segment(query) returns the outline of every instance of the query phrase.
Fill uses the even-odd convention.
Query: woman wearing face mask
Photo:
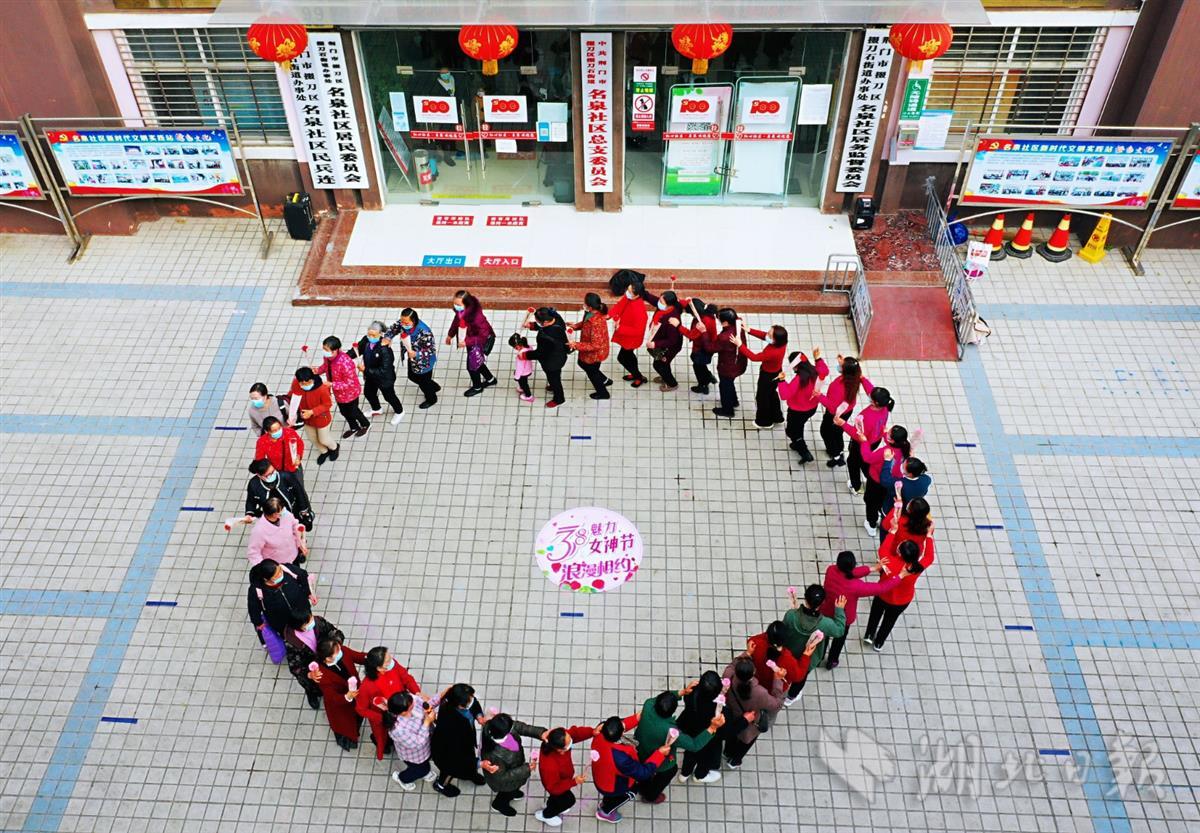
[[[671,363],[681,350],[684,342],[681,326],[683,307],[674,291],[665,291],[660,297],[647,292],[643,296],[646,302],[656,306],[650,325],[650,336],[646,346],[654,360],[652,365],[655,372],[659,375],[660,392],[672,392],[679,386],[672,370]]]
[[[720,396],[720,405],[711,410],[718,417],[733,418],[736,414],[736,408],[740,405],[736,391],[736,379],[746,371],[747,359],[739,353],[741,342],[737,336],[737,312],[730,308],[719,310],[717,320],[721,330],[716,339],[716,345],[718,388]]]
[[[362,719],[355,710],[354,702],[358,694],[358,672],[356,667],[365,661],[366,655],[345,645],[341,641],[330,638],[318,642],[316,671],[309,670],[308,677],[319,685],[327,719],[338,746],[347,751],[357,748]],[[353,691],[350,682],[351,678],[355,681]]]
[[[745,331],[750,335],[769,342],[760,352],[751,351],[746,343],[739,347],[740,353],[751,361],[760,362],[760,371],[756,391],[756,414],[754,423],[757,428],[768,429],[784,423],[784,419],[777,389],[777,383],[787,349],[788,334],[785,328],[777,325],[771,327],[769,332],[750,328]]]
[[[534,818],[551,827],[562,826],[561,815],[576,804],[576,797],[572,790],[586,782],[586,773],[576,774],[571,752],[574,744],[591,740],[595,732],[595,728],[588,726],[572,726],[551,729],[541,747],[538,759],[538,773],[547,794],[546,806],[534,814]]]
[[[835,416],[848,418],[855,408],[860,388],[869,395],[875,386],[862,374],[861,366],[856,358],[837,355],[839,375],[830,383],[822,400],[826,407],[820,427],[820,432],[826,452],[830,458],[825,465],[831,468],[846,465],[844,454],[844,439],[841,427],[835,423]]]
[[[630,382],[632,387],[639,387],[648,381],[641,373],[635,351],[642,346],[645,336],[648,319],[646,305],[642,297],[643,291],[642,284],[631,277],[623,288],[621,298],[612,309],[610,317],[617,323],[611,340],[619,346],[617,361],[626,371],[623,380]]]
[[[295,429],[285,426],[280,420],[269,416],[264,422],[264,433],[256,440],[255,459],[267,459],[275,469],[293,475],[302,487],[304,483],[302,462],[304,456],[305,444]]]
[[[478,767],[478,754],[479,750],[477,726],[483,723],[483,709],[476,699],[474,688],[464,683],[457,683],[450,687],[442,699],[431,739],[432,758],[439,772],[433,788],[446,797],[453,798],[460,794],[460,789],[451,782],[456,779],[469,781],[476,785],[482,785],[486,782]]]
[[[580,333],[579,341],[570,342],[570,347],[577,352],[579,366],[584,372],[595,390],[589,397],[595,400],[609,399],[610,395],[607,389],[613,382],[601,371],[601,365],[609,356],[608,308],[597,293],[587,293],[584,300],[583,319],[567,329]]]
[[[393,338],[399,335],[404,353],[408,363],[408,379],[418,386],[424,397],[424,401],[418,405],[418,409],[427,409],[436,403],[441,386],[433,378],[433,372],[437,361],[436,350],[436,341],[428,325],[421,320],[413,308],[404,308],[399,318],[384,334],[383,343],[389,344]]]
[[[532,767],[527,763],[520,737],[524,737],[545,740],[549,732],[545,728],[524,723],[514,719],[506,713],[498,713],[485,721],[482,732],[481,763],[486,783],[496,794],[491,806],[502,815],[513,818],[517,813],[510,802],[524,796],[522,789],[532,775]]]
[[[314,520],[312,511],[308,497],[302,485],[290,474],[280,474],[267,459],[259,459],[251,462],[248,468],[251,475],[247,482],[244,523],[249,524],[264,514],[267,500],[273,497],[277,498],[309,529],[308,523]]]
[[[277,497],[271,497],[265,502],[263,515],[253,523],[247,546],[247,558],[252,566],[266,559],[281,563],[305,563],[309,551],[305,539],[305,528]]]
[[[322,465],[326,462],[336,461],[339,455],[340,446],[334,439],[331,433],[333,401],[330,386],[325,384],[309,367],[301,367],[296,370],[290,391],[291,397],[299,397],[298,409],[300,418],[304,421],[304,427],[310,448],[318,449],[317,466]]]
[[[377,320],[369,325],[366,335],[348,352],[350,357],[357,360],[358,367],[364,378],[364,395],[371,407],[371,416],[381,416],[383,412],[379,398],[380,393],[395,412],[390,425],[397,426],[403,418],[403,407],[395,392],[396,375],[394,354],[389,344],[383,344],[384,324]]]
[[[251,386],[249,394],[250,398],[247,411],[251,429],[257,437],[263,434],[263,421],[270,416],[282,421],[283,415],[274,396],[270,395],[267,386],[263,383],[257,382]]]
[[[412,694],[422,694],[419,685],[406,669],[397,662],[386,647],[378,646],[368,650],[363,666],[364,675],[355,704],[358,714],[368,720],[377,752],[377,760],[382,760],[386,751],[390,751],[391,741],[383,727],[383,714],[387,709],[387,702],[391,695],[399,691],[406,691]]]
[[[477,299],[467,291],[463,290],[456,293],[452,302],[454,314],[445,342],[448,346],[452,341],[456,341],[459,347],[467,349],[467,369],[472,383],[470,387],[463,396],[472,397],[482,393],[485,388],[498,384],[498,380],[486,365],[486,359],[494,347],[495,334]]]
[[[317,660],[318,646],[322,640],[333,640],[340,643],[344,640],[344,635],[340,630],[323,618],[312,613],[311,609],[306,613],[295,612],[283,634],[289,671],[295,678],[305,692],[309,706],[315,710],[320,708],[322,693],[320,686],[310,675],[310,664]]]
[[[335,401],[339,410],[347,423],[347,429],[342,435],[342,439],[364,435],[370,430],[370,422],[363,413],[359,405],[359,398],[362,389],[355,363],[342,349],[342,343],[336,336],[330,336],[322,341],[323,363],[312,368],[313,372],[327,377],[332,387]]]

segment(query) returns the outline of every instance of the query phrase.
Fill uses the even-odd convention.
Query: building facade
[[[937,5],[960,17],[949,53],[917,68],[879,44],[886,19],[814,24],[773,20],[754,3],[744,3],[747,20],[732,20],[733,42],[700,76],[672,44],[670,23],[657,17],[605,21],[602,27],[513,20],[521,34],[515,51],[490,76],[458,46],[458,26],[437,17],[436,4],[410,3],[407,18],[358,20],[350,4],[296,4],[313,37],[338,58],[355,139],[340,144],[355,164],[351,180],[330,175],[314,136],[303,80],[320,70],[301,61],[290,75],[253,55],[246,43],[246,25],[267,5],[253,0],[228,0],[215,7],[188,0],[29,0],[18,13],[5,6],[0,48],[9,58],[0,86],[0,121],[31,114],[44,127],[59,119],[95,118],[97,126],[169,125],[184,120],[232,123],[265,213],[277,213],[284,193],[309,191],[318,210],[375,209],[394,203],[569,205],[580,211],[619,211],[624,205],[805,206],[829,213],[847,211],[858,194],[873,195],[884,212],[922,206],[928,176],[947,189],[981,125],[1004,125],[1012,133],[1087,135],[1094,125],[1185,127],[1200,118],[1196,95],[1180,95],[1200,36],[1200,4],[1176,0],[959,0]],[[218,214],[250,203],[246,196],[205,204],[166,199],[122,201],[79,216],[80,227],[94,233],[130,233],[143,219],[180,214]],[[903,117],[909,77],[924,76],[922,109],[941,116],[919,134]],[[55,222],[0,203],[0,230],[54,231]],[[1195,222],[1163,234],[1156,244],[1193,245],[1200,233]],[[836,20],[840,3],[824,0],[819,14]],[[604,136],[597,133],[597,95],[603,99]],[[87,198],[70,197],[76,211]]]

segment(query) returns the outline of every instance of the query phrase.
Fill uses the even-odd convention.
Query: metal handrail
[[[822,284],[822,292],[841,292],[849,294],[857,277],[865,274],[861,260],[857,254],[832,254],[828,256]]]
[[[966,278],[965,263],[953,241],[946,213],[937,194],[935,177],[926,177],[924,185],[927,200],[925,212],[928,232],[933,243],[946,290],[949,296],[958,345],[958,358],[962,358],[965,345],[974,340],[978,315],[973,293]]]

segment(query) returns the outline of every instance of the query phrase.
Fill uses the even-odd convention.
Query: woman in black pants
[[[565,398],[562,382],[562,370],[566,363],[569,350],[569,346],[565,328],[561,323],[561,318],[552,307],[540,307],[534,313],[535,323],[529,325],[537,330],[536,347],[525,355],[527,359],[538,361],[547,380],[548,386],[552,394],[552,398],[545,406],[552,409],[564,404]]]
[[[846,465],[844,454],[844,441],[842,428],[834,423],[834,417],[839,415],[848,420],[855,406],[860,388],[866,383],[869,392],[874,387],[863,377],[860,364],[856,358],[839,356],[837,358],[839,365],[839,376],[831,382],[826,393],[827,401],[834,404],[837,414],[826,408],[820,427],[820,432],[826,452],[830,458],[825,465],[830,468]]]
[[[716,671],[708,670],[701,675],[696,686],[683,697],[684,708],[676,722],[681,733],[687,735],[698,735],[706,730],[720,709],[716,699],[722,692],[722,680]],[[696,752],[685,750],[678,776],[680,783],[686,783],[692,775],[700,783],[711,783],[719,780],[720,754],[722,747],[722,733],[717,733],[709,743]]]
[[[397,426],[402,419],[403,407],[395,391],[396,374],[394,353],[390,345],[382,343],[385,329],[383,322],[376,320],[371,323],[366,334],[347,354],[353,359],[357,359],[359,369],[363,372],[364,384],[364,395],[371,407],[371,417],[384,414],[379,399],[380,393],[393,409],[394,415],[390,423]]]
[[[650,335],[647,347],[653,359],[652,367],[660,378],[660,391],[665,393],[675,390],[679,385],[670,365],[683,347],[683,336],[680,327],[683,309],[675,292],[666,290],[660,297],[645,291],[643,298],[656,307],[650,326]]]

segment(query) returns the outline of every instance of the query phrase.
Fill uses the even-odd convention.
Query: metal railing
[[[926,209],[927,230],[933,243],[949,299],[958,343],[958,357],[962,358],[965,345],[974,341],[978,316],[973,294],[966,278],[965,263],[953,241],[946,213],[937,194],[935,177],[926,177],[924,186],[927,198]]]
[[[860,355],[866,341],[873,317],[873,305],[865,273],[860,269],[853,281],[849,290],[850,312],[858,342]]]
[[[828,257],[822,285],[822,292],[839,292],[850,293],[854,282],[858,276],[863,274],[863,266],[858,255],[832,254]]]

